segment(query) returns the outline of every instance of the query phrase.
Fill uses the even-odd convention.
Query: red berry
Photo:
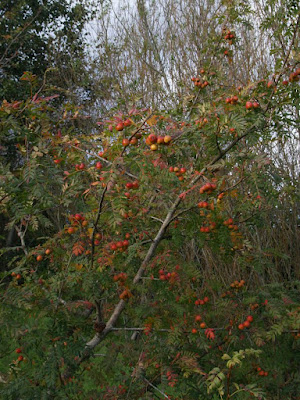
[[[246,329],[247,328],[250,326],[250,322],[248,320],[244,322],[243,325]]]
[[[131,120],[130,119],[126,119],[124,122],[124,126],[127,127],[131,125]]]
[[[148,137],[149,142],[153,144],[157,142],[157,136],[154,134],[150,134]]]
[[[116,126],[116,130],[118,131],[122,131],[124,128],[124,126],[122,122],[120,124],[119,122]]]
[[[16,353],[21,353],[22,352],[21,348],[17,348],[16,351]]]
[[[122,141],[122,145],[125,147],[129,145],[130,143],[130,141],[126,138],[125,137]]]
[[[20,362],[23,361],[23,356],[21,354],[18,358],[19,363]]]
[[[247,321],[252,322],[253,322],[253,318],[250,314],[248,317],[247,315]]]

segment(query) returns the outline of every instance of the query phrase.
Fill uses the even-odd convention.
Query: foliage
[[[299,274],[299,254],[297,249],[299,189],[297,183],[298,166],[286,148],[295,141],[298,116],[294,106],[299,98],[299,68],[290,56],[296,36],[291,34],[287,56],[277,64],[271,82],[268,76],[239,87],[225,83],[230,64],[223,70],[205,60],[200,71],[188,84],[183,102],[167,109],[132,106],[124,111],[118,110],[106,118],[99,118],[97,124],[90,129],[85,111],[70,103],[57,104],[58,93],[47,91],[47,86],[30,92],[27,99],[3,101],[0,110],[1,164],[0,213],[5,225],[2,240],[1,290],[0,393],[3,399],[163,399],[296,399],[299,394],[299,341],[300,333]],[[234,52],[234,23],[242,12],[227,2],[232,26],[215,38],[216,43],[230,40]],[[294,163],[291,170],[283,168],[278,156],[278,148]],[[33,85],[35,77],[27,72],[22,76]]]
[[[68,1],[47,0],[42,2],[37,0],[24,1],[1,0],[0,45],[0,71],[1,85],[0,98],[9,101],[15,100],[15,98],[21,99],[21,92],[26,99],[27,89],[24,80],[18,81],[25,71],[31,72],[41,79],[49,66],[56,69],[56,78],[52,80],[55,85],[58,81],[62,87],[62,79],[57,78],[64,73],[72,74],[75,64],[84,55],[84,47],[82,43],[84,25],[90,17],[88,4],[74,2],[70,5]]]

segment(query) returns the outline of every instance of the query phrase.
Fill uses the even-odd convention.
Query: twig
[[[114,164],[110,161],[109,161],[102,157],[97,154],[93,153],[92,156],[97,158],[99,159],[106,164],[110,166],[111,166]],[[128,176],[137,181],[138,177],[129,172],[125,170],[124,169],[124,173]],[[69,145],[73,148],[82,152],[86,153],[86,150],[80,148],[73,145]]]
[[[94,257],[95,247],[95,236],[96,232],[102,209],[104,198],[108,188],[108,183],[103,190],[99,203],[98,210],[95,222],[94,221],[94,226],[92,234],[91,242],[92,247],[91,252],[91,268],[93,268]]]
[[[15,224],[15,228],[20,239],[21,243],[21,247],[27,257],[28,253],[25,242],[24,238],[27,228],[28,224],[28,220],[26,226],[26,227],[24,231],[21,230],[21,226],[20,228],[16,225]]]
[[[156,390],[167,399],[169,399],[169,396],[168,396],[158,388],[154,385],[147,379],[145,377],[141,378],[150,386],[154,389]]]

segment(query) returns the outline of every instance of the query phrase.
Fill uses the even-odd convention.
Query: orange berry
[[[248,320],[244,322],[243,325],[246,329],[247,328],[250,326],[250,322]]]

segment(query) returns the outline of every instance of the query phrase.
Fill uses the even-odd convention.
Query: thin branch
[[[21,30],[11,41],[5,50],[1,58],[0,59],[0,66],[2,62],[2,67],[7,63],[3,62],[8,52],[11,47],[26,30],[35,20],[38,17],[42,10],[42,7],[40,7],[37,12],[35,16],[26,24],[24,26]],[[18,52],[15,52],[15,56],[17,53]]]
[[[26,228],[23,232],[16,224],[15,227],[15,228],[20,239],[21,243],[21,247],[27,257],[28,253],[26,246],[24,237],[27,229],[27,225]],[[28,222],[27,220],[27,224],[28,226]]]
[[[106,164],[110,166],[114,165],[113,164],[113,163],[98,155],[94,153],[93,152],[92,156],[97,158],[99,159]],[[125,170],[124,169],[124,173],[131,178],[137,181],[138,177]],[[69,145],[73,148],[82,152],[86,153],[86,150],[80,148],[73,145]]]
[[[150,386],[157,391],[167,399],[169,399],[169,396],[168,396],[164,393],[158,388],[149,381],[149,380],[144,377],[142,379]]]
[[[162,223],[164,223],[162,222],[164,221],[159,218],[152,216],[150,216],[150,218],[158,221]]]
[[[94,224],[94,226],[92,234],[91,242],[92,247],[91,252],[91,268],[93,268],[94,257],[95,247],[95,238],[97,227],[100,217],[102,211],[103,201],[104,203],[104,198],[108,188],[108,184],[107,184],[104,189],[101,196],[99,203],[97,215]]]

